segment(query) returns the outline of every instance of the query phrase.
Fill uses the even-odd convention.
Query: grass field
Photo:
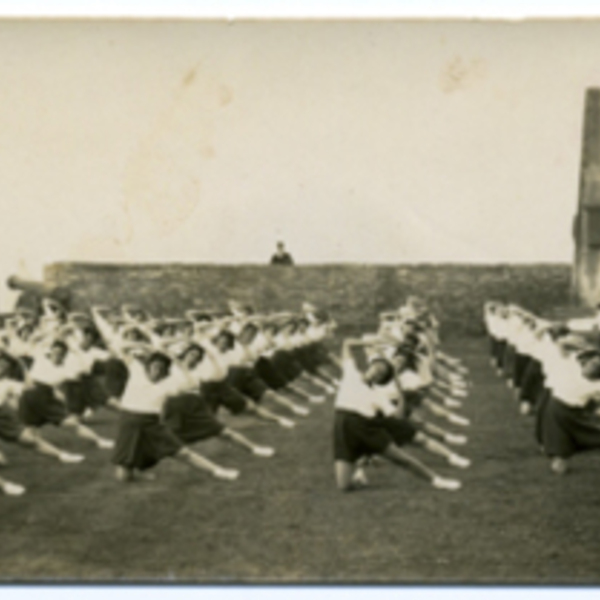
[[[292,431],[238,417],[235,425],[258,441],[275,445],[279,454],[271,459],[256,458],[218,441],[198,445],[199,449],[226,466],[238,466],[243,471],[239,482],[221,482],[167,461],[157,468],[157,481],[123,485],[113,480],[108,453],[89,448],[83,465],[62,465],[4,444],[12,463],[5,475],[28,486],[28,494],[22,498],[0,497],[0,576],[5,580],[104,580],[224,582],[423,582],[600,583],[600,455],[588,454],[574,458],[573,472],[562,479],[551,474],[532,437],[532,419],[518,416],[516,402],[488,365],[485,345],[482,339],[468,339],[447,345],[470,366],[474,387],[462,410],[472,421],[466,453],[475,463],[467,472],[456,471],[430,455],[425,459],[442,473],[462,476],[464,488],[454,493],[437,491],[401,470],[385,464],[370,471],[371,486],[368,490],[342,495],[333,486],[331,450],[332,406],[319,406]],[[86,444],[49,428],[46,436],[73,450],[81,450]],[[98,430],[109,435],[114,431],[115,416],[105,413],[98,417]]]

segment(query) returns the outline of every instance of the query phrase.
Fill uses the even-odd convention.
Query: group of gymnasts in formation
[[[437,418],[461,427],[469,427],[470,420],[457,413],[469,391],[468,370],[460,361],[440,349],[439,324],[423,300],[411,295],[398,310],[381,313],[378,332],[344,340],[341,359],[342,375],[335,401],[334,430],[334,456],[337,488],[346,491],[363,487],[368,484],[366,469],[378,455],[407,469],[437,488],[452,491],[462,487],[458,479],[441,476],[405,450],[405,446],[414,445],[443,458],[451,466],[464,469],[471,465],[471,460],[450,449],[449,445],[465,445],[468,440],[465,435],[452,432],[433,422]]]
[[[309,407],[335,395],[334,453],[337,486],[344,490],[366,485],[366,468],[377,453],[429,480],[435,487],[452,490],[461,486],[459,481],[442,477],[399,448],[411,442],[443,457],[453,466],[466,469],[471,461],[450,450],[445,444],[465,444],[467,440],[426,420],[428,413],[462,427],[470,422],[453,411],[467,394],[466,368],[439,349],[438,324],[422,301],[412,297],[397,312],[382,314],[378,333],[344,341],[341,361],[328,346],[336,325],[327,313],[306,302],[299,313],[256,314],[251,307],[231,301],[226,315],[191,309],[180,318],[155,318],[139,307],[126,305],[113,310],[94,306],[89,313],[68,312],[57,301],[44,297],[39,311],[22,309],[4,317],[0,330],[0,439],[23,446],[64,463],[80,463],[86,457],[63,450],[43,437],[42,429],[46,424],[64,428],[102,450],[111,451],[117,478],[122,481],[152,478],[151,468],[164,459],[173,458],[225,480],[237,480],[240,471],[221,466],[190,447],[195,443],[215,436],[241,447],[259,457],[272,457],[275,449],[257,443],[233,428],[218,419],[221,406],[232,415],[246,414],[288,429],[297,425],[293,418],[309,415]],[[102,407],[119,413],[115,439],[107,439],[93,430],[93,414]],[[0,490],[15,497],[26,492],[24,486],[0,477]],[[0,452],[0,464],[8,464]]]
[[[490,342],[491,362],[515,394],[521,414],[535,414],[535,437],[541,451],[549,458],[552,471],[560,475],[568,471],[568,461],[576,453],[600,447],[600,306],[594,317],[557,322],[540,318],[516,305],[489,301],[484,308],[484,319]]]
[[[235,416],[244,413],[289,429],[297,424],[289,417],[309,415],[309,405],[321,403],[334,391],[340,368],[324,343],[336,326],[327,314],[306,303],[300,314],[280,313],[267,316],[255,315],[251,308],[232,301],[226,315],[216,315],[197,310],[187,311],[182,319],[155,319],[139,307],[125,306],[113,311],[94,306],[88,314],[66,312],[58,302],[45,297],[39,314],[23,309],[5,318],[0,334],[0,440],[14,442],[65,463],[80,463],[85,457],[62,450],[43,438],[41,431],[46,424],[64,428],[102,449],[111,450],[118,480],[128,481],[151,476],[147,470],[169,456],[225,480],[237,479],[239,471],[218,465],[189,447],[196,442],[218,436],[261,457],[272,457],[275,449],[261,445],[217,419],[220,406]],[[102,406],[119,412],[118,427],[115,440],[99,436],[90,425],[93,413]],[[1,478],[0,489],[7,495],[22,495],[25,487]]]

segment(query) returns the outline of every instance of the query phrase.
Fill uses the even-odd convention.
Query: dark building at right
[[[572,286],[574,295],[580,302],[589,306],[600,304],[600,89],[595,88],[586,90],[579,192],[578,210],[574,222],[575,259],[574,261]]]

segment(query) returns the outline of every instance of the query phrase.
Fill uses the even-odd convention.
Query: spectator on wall
[[[271,261],[271,265],[293,266],[294,262],[292,257],[286,250],[283,242],[277,242],[277,249],[276,253],[272,256]]]

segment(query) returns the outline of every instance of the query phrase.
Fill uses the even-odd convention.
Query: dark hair
[[[238,335],[238,339],[248,336],[250,337],[250,341],[254,339],[254,337],[259,333],[259,328],[257,324],[252,322],[247,322],[249,323],[245,323]]]
[[[200,355],[200,359],[204,358],[205,353],[205,349],[201,346],[200,345],[195,343],[192,343],[188,346],[187,346],[179,356],[179,358],[186,358],[191,351],[196,350]]]
[[[405,341],[398,344],[395,349],[393,356],[396,357],[403,357],[405,360],[405,368],[409,370],[416,370],[418,363],[416,351],[416,348],[412,346]]]
[[[414,349],[418,346],[419,346],[420,340],[417,334],[413,333],[408,333],[408,334],[404,336],[402,343],[403,344],[408,347]]]
[[[153,362],[159,361],[163,363],[167,369],[171,366],[172,360],[170,357],[163,353],[158,351],[155,351],[148,355],[145,361],[147,367]]]
[[[220,339],[218,338],[223,338],[227,341],[227,345],[230,350],[235,346],[235,337],[229,330],[222,329],[214,336],[213,341]]]
[[[317,309],[313,314],[314,317],[318,323],[325,323],[329,321],[330,320],[330,316],[328,312],[326,310],[322,309]]]
[[[584,377],[589,380],[596,381],[600,379],[600,361],[597,359],[600,359],[600,356],[597,352],[595,355],[591,356],[583,362],[581,366]]]
[[[298,328],[305,327],[305,328],[309,326],[310,325],[310,321],[306,318],[304,317],[300,317],[297,321],[297,326]]]
[[[404,321],[405,325],[409,325],[414,328],[416,332],[422,332],[424,329],[423,324],[421,323],[416,319],[408,319]]]
[[[201,322],[212,322],[214,317],[210,314],[206,312],[202,312],[200,313],[192,313],[190,316],[191,320],[198,323]]]
[[[559,338],[567,336],[570,332],[570,329],[564,324],[560,323],[551,326],[548,331],[553,340],[558,340]]]
[[[369,363],[368,369],[369,368],[375,365],[380,365],[386,368],[384,373],[379,376],[376,382],[375,381],[376,385],[383,386],[388,384],[392,380],[394,375],[394,371],[393,367],[385,358],[379,357],[374,357]]]
[[[68,352],[68,346],[66,342],[60,339],[55,339],[50,346],[51,350],[53,348],[61,348],[64,352]]]
[[[268,332],[277,333],[279,328],[278,328],[277,324],[271,321],[269,321],[263,324],[263,332]]]
[[[86,325],[81,328],[81,331],[82,335],[86,336],[90,336],[92,337],[94,342],[97,342],[99,340],[100,336],[98,331],[94,326],[90,325]]]

